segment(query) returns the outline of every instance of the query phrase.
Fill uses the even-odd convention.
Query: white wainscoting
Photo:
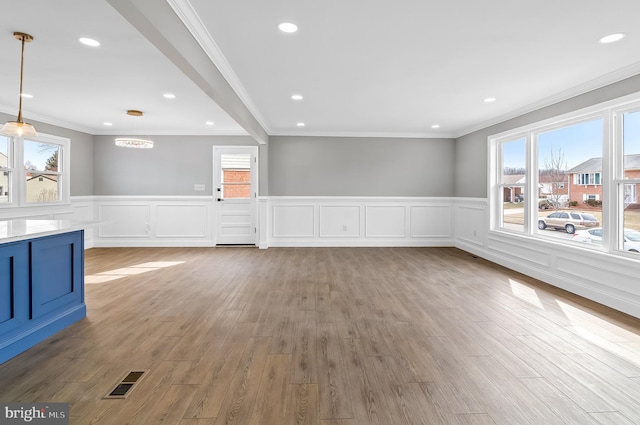
[[[128,196],[97,196],[95,200],[95,219],[100,223],[94,241],[94,247],[125,247],[129,246],[144,247],[185,246],[214,246],[212,227],[213,223],[212,208],[213,198],[208,196],[196,197],[183,196],[161,197],[146,196],[142,197]]]
[[[640,318],[640,256],[622,253],[618,255],[606,254],[598,250],[576,244],[571,244],[571,240],[525,236],[505,232],[489,231],[488,206],[486,199],[457,198],[454,203],[455,213],[455,246],[461,249],[511,269],[541,280],[555,286]],[[567,316],[570,320],[572,307],[566,305]]]
[[[454,224],[452,220],[453,198],[377,197],[263,197],[259,199],[260,209],[260,247],[307,246],[453,246]]]

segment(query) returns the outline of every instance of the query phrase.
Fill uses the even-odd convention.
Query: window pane
[[[30,203],[37,202],[57,202],[59,199],[60,190],[59,189],[59,175],[51,174],[32,172],[26,174],[26,202]]]
[[[10,202],[10,188],[12,173],[8,171],[0,171],[0,204],[5,204]]]
[[[537,218],[539,234],[564,239],[580,241],[586,229],[602,225],[602,182],[601,175],[602,169],[603,123],[601,118],[576,124],[539,134],[537,147],[538,155],[538,214]],[[562,218],[552,218],[544,209],[563,211]],[[585,218],[584,212],[592,215]],[[572,212],[571,216],[565,212]],[[586,236],[583,241],[587,241]]]
[[[0,168],[6,167],[10,167],[11,165],[9,162],[9,141],[8,137],[0,136]]]
[[[24,164],[25,170],[32,171],[59,171],[58,161],[60,146],[58,145],[25,140],[24,143]]]
[[[524,208],[521,203],[513,203],[506,200],[510,197],[509,192],[509,188],[505,187],[503,191],[503,211],[501,227],[514,231],[524,232]]]
[[[49,173],[60,171],[58,160],[60,151],[59,145],[28,140],[24,140],[24,151],[25,187],[25,201],[29,203],[40,202],[56,202],[60,200],[60,175]]]
[[[625,178],[630,179],[640,179],[640,111],[629,113],[625,113],[623,116],[623,130],[624,158]]]
[[[222,176],[222,186],[221,197],[224,199],[246,199],[251,197],[251,170],[250,166],[251,154],[221,154]]]
[[[525,137],[511,141],[500,143],[501,153],[502,173],[500,177],[501,189],[501,196],[503,208],[502,213],[501,228],[523,232],[524,230],[524,191],[525,185],[526,149],[526,142]]]
[[[503,166],[502,183],[519,183],[524,184],[525,180],[526,155],[525,150],[525,139],[521,138],[516,140],[502,143],[502,162]]]
[[[5,204],[10,202],[9,194],[10,190],[11,176],[11,172],[5,169],[11,167],[9,152],[9,138],[4,136],[0,136],[0,204]]]
[[[638,253],[640,249],[640,183],[633,183],[623,184],[624,222],[623,250]],[[635,112],[627,113],[623,114],[623,134],[624,156],[624,179],[640,180],[640,111]]]

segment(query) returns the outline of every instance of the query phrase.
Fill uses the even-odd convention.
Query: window
[[[69,164],[69,140],[52,136],[42,135],[35,139],[28,139],[0,136],[0,206],[12,207],[46,205],[54,203],[69,203],[69,170],[67,164]]]
[[[639,243],[631,239],[640,236],[640,93],[489,137],[491,175],[489,185],[491,231],[505,232],[548,240],[557,240],[565,244],[600,250],[621,255],[640,255]],[[509,214],[506,188],[510,186],[505,178],[512,145],[518,145],[521,156],[518,168],[523,177],[520,187],[525,195],[519,214]],[[517,216],[522,222],[516,228],[513,222]],[[594,237],[600,238],[594,243]]]
[[[10,148],[10,139],[4,136],[0,136],[0,206],[8,204],[11,202],[9,187],[10,189],[11,185],[14,170],[13,169],[13,160]]]
[[[580,174],[574,174],[574,184],[581,185],[601,185],[601,173],[582,173]]]
[[[24,140],[23,144],[24,150],[25,201],[28,203],[42,203],[57,202],[61,200],[60,179],[60,171],[61,165],[59,162],[61,146],[57,144]]]
[[[501,168],[500,166],[499,184],[501,195],[501,200],[500,226],[515,231],[524,232],[524,211],[522,204],[524,197],[526,182],[525,169],[526,157],[525,153],[526,143],[526,138],[519,138],[502,141],[499,145]]]
[[[583,226],[580,222],[581,218],[577,213],[588,207],[594,214],[601,215],[601,206],[585,202],[585,185],[592,185],[589,190],[594,190],[593,185],[599,185],[601,180],[603,142],[603,118],[593,118],[570,123],[566,125],[551,124],[549,130],[545,127],[532,131],[531,135],[538,153],[537,157],[539,197],[548,201],[547,203],[555,210],[567,211],[559,216],[564,220],[572,219],[579,222],[564,223],[564,226],[548,227],[540,226],[540,221],[550,217],[539,207],[537,212],[538,232],[541,236],[568,240],[575,230],[583,230]]]

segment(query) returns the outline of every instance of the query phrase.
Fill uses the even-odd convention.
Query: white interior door
[[[257,204],[257,147],[222,147],[214,146],[214,191],[216,222],[216,245],[234,244],[245,245],[255,245],[257,238],[256,218]]]

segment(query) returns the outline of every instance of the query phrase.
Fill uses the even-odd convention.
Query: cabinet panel
[[[83,266],[82,262],[83,252],[81,233],[76,232],[58,236],[38,239],[31,242],[32,279],[31,284],[31,318],[35,319],[68,304],[83,302]]]
[[[0,245],[0,335],[4,334],[18,327],[28,319],[28,266],[29,262],[27,244],[9,244],[7,245]]]

